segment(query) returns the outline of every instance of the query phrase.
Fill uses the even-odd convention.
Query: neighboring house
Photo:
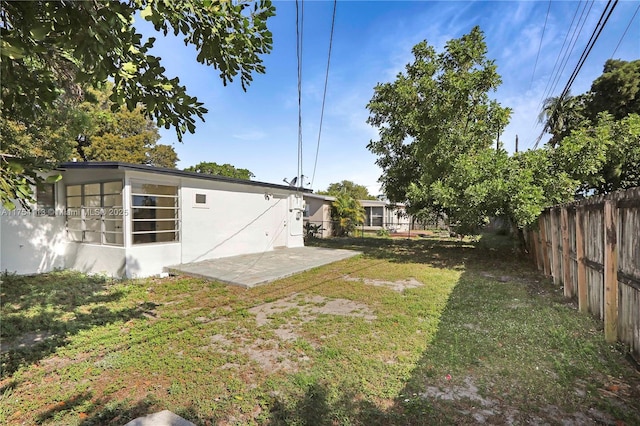
[[[364,230],[377,230],[384,228],[392,232],[405,232],[409,231],[411,223],[411,218],[406,212],[405,205],[397,203],[395,204],[385,200],[360,200],[361,205],[365,208],[365,217]]]
[[[322,230],[315,236],[322,238],[331,237],[333,230],[331,215],[331,205],[334,200],[335,202],[335,197],[309,193],[305,193],[304,196],[305,207],[304,214],[304,221],[316,225],[322,224]]]
[[[76,162],[63,164],[58,168],[63,180],[37,191],[37,207],[31,212],[19,208],[13,211],[0,210],[0,270],[25,274],[46,272],[58,268],[67,268],[89,273],[101,273],[118,277],[142,277],[160,274],[166,266],[250,253],[260,253],[278,248],[303,246],[303,190],[286,186],[169,169],[115,162]]]
[[[385,200],[359,200],[360,204],[365,208],[365,222],[362,228],[366,231],[369,230],[378,230],[384,228],[394,232],[408,232],[411,224],[411,218],[406,212],[404,204],[393,204]],[[331,206],[336,197],[308,193],[304,193],[305,209],[304,221],[309,223],[316,224],[322,223],[324,229],[319,237],[325,238],[332,235]]]

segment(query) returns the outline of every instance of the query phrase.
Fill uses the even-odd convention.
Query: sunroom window
[[[139,244],[161,242],[171,242],[179,240],[178,190],[177,186],[133,182],[132,187],[132,226],[133,244]]]
[[[68,238],[72,241],[100,244],[115,245],[123,245],[123,218],[125,214],[122,203],[122,181],[94,183],[66,186],[66,204],[67,208],[66,217]]]

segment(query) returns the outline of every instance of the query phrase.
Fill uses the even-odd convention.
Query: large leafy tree
[[[589,110],[592,119],[595,119],[599,113],[606,111],[612,115],[614,119],[619,120],[632,113],[640,114],[640,60],[629,61],[613,60],[609,59],[604,66],[603,74],[594,81],[591,87],[591,101],[589,106]]]
[[[345,193],[349,195],[353,198],[357,200],[373,200],[377,198],[370,194],[366,186],[357,184],[351,181],[347,180],[342,180],[341,182],[331,183],[328,187],[326,191],[319,191],[316,193],[323,195],[337,196],[341,194]]]
[[[572,179],[577,181],[576,190],[579,194],[603,193],[640,185],[638,176],[640,149],[638,119],[640,112],[640,60],[632,61],[609,60],[605,63],[603,74],[594,81],[589,92],[575,97],[570,96],[550,98],[546,100],[539,118],[546,124],[544,130],[552,134],[552,138],[546,143],[557,173],[564,172]]]
[[[249,180],[255,176],[249,169],[239,168],[227,163],[221,165],[214,162],[201,162],[196,165],[183,169],[187,171],[215,175],[241,179]]]
[[[370,141],[368,148],[378,156],[377,163],[383,170],[381,181],[386,194],[393,201],[408,201],[410,208],[413,212],[433,207],[436,194],[441,195],[441,182],[450,177],[463,157],[481,152],[494,144],[500,132],[508,123],[510,110],[489,97],[489,92],[494,91],[501,82],[494,61],[486,58],[487,50],[483,34],[479,27],[474,27],[470,33],[448,42],[443,52],[438,53],[424,41],[413,47],[414,60],[399,74],[394,82],[378,84],[368,107],[370,111],[368,122],[379,129],[379,139]],[[456,209],[450,205],[449,213],[455,213]]]
[[[122,108],[114,112],[110,110],[108,97],[111,92],[111,86],[109,83],[104,90],[89,89],[86,95],[89,100],[80,104],[78,108],[85,116],[87,124],[77,142],[75,152],[83,161],[117,161],[162,167],[175,168],[178,157],[172,146],[156,143],[160,138],[157,125],[144,115],[140,107],[130,110]]]
[[[0,2],[0,27],[2,31],[0,58],[1,89],[2,97],[0,107],[3,118],[20,126],[38,120],[58,107],[62,97],[72,100],[82,98],[84,85],[98,87],[111,80],[115,86],[110,98],[114,112],[126,106],[130,111],[139,107],[145,116],[168,128],[173,126],[180,140],[186,131],[195,132],[195,118],[202,119],[207,110],[195,97],[190,96],[178,79],[167,76],[159,58],[148,53],[155,42],[154,38],[145,39],[135,30],[134,17],[136,13],[153,24],[157,31],[182,36],[186,45],[192,45],[197,52],[196,61],[217,68],[224,85],[238,77],[244,89],[251,83],[253,73],[265,71],[261,56],[272,50],[272,36],[266,25],[267,19],[275,14],[270,0],[261,0],[254,2],[214,0],[193,0],[174,2],[147,0],[97,1],[63,1]],[[4,144],[0,149],[0,161],[3,173],[0,197],[3,203],[13,198],[24,199],[29,197],[29,186],[36,181],[36,171],[52,166],[40,157],[21,157],[7,153]]]
[[[554,155],[558,169],[562,169],[579,182],[581,192],[588,194],[594,191],[598,193],[606,193],[616,190],[640,186],[640,116],[636,114],[630,114],[621,120],[615,120],[611,114],[604,112],[598,116],[596,123],[573,130],[570,135],[564,138],[559,147],[555,150]]]

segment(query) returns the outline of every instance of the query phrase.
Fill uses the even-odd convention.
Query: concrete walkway
[[[170,274],[179,275],[186,275],[213,280],[249,288],[287,277],[301,272],[361,254],[361,252],[341,249],[332,249],[313,247],[300,247],[278,249],[262,253],[236,256],[178,265],[165,268]]]

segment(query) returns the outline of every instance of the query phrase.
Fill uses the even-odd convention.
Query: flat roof
[[[298,191],[307,193],[311,191],[310,189],[270,183],[228,177],[188,171],[160,167],[120,162],[107,161],[103,162],[69,162],[61,163],[57,168],[58,170],[79,169],[104,169],[123,170],[140,171],[144,172],[175,176],[231,183],[253,186],[281,189],[292,191]]]

